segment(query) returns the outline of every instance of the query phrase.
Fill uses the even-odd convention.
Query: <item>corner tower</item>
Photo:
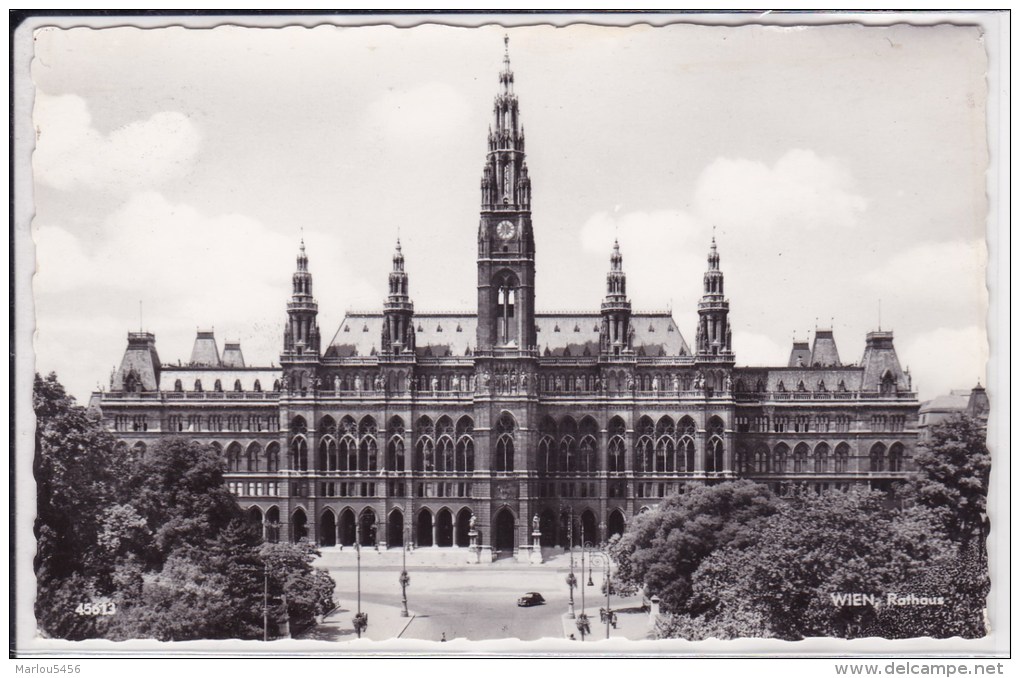
[[[626,276],[622,267],[622,258],[618,241],[614,241],[610,270],[607,274],[607,293],[602,305],[601,349],[603,353],[618,355],[632,351],[630,327],[631,304],[626,295]]]
[[[699,359],[715,356],[728,356],[732,361],[731,331],[728,319],[729,304],[724,295],[724,277],[719,265],[720,260],[714,236],[713,236],[708,257],[708,269],[705,273],[703,295],[698,305],[699,321],[696,336],[696,354]]]
[[[287,305],[288,318],[284,333],[284,347],[281,356],[281,365],[284,369],[284,382],[289,390],[304,391],[314,387],[320,355],[320,333],[317,321],[317,305],[312,294],[312,277],[308,269],[308,259],[302,239],[297,260],[297,268],[292,278],[292,296]]]
[[[389,276],[389,293],[384,305],[384,319],[381,346],[382,352],[388,354],[397,354],[414,349],[413,304],[409,297],[408,276],[405,270],[401,245],[398,238],[393,256],[393,266]]]
[[[535,249],[531,218],[531,186],[525,159],[525,140],[508,52],[509,37],[505,37],[504,68],[499,75],[500,89],[495,98],[492,123],[488,136],[488,150],[481,180],[481,208],[478,238],[478,312],[477,347],[479,352],[501,353],[533,350],[536,345],[534,314]]]

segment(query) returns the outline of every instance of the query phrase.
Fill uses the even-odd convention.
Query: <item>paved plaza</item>
[[[383,553],[367,549],[361,553],[361,610],[368,615],[369,625],[363,636],[372,640],[392,639],[435,641],[463,639],[486,640],[513,638],[525,641],[571,638],[582,643],[575,621],[568,616],[570,593],[565,580],[571,568],[568,554],[551,554],[542,565],[523,564],[506,557],[490,563],[468,564],[468,550],[424,549],[409,554],[407,567],[411,580],[407,593],[409,616],[403,618],[399,578],[402,554],[398,548]],[[335,596],[340,606],[318,626],[301,636],[306,639],[342,641],[357,639],[351,621],[357,610],[357,554],[350,548],[344,550],[326,549],[317,565],[325,567],[337,583]],[[610,638],[647,639],[650,621],[639,596],[625,598],[611,597],[611,608],[617,611],[617,628],[610,628]],[[592,625],[588,641],[606,638],[606,626],[600,622],[599,610],[607,604],[601,588],[604,573],[596,566],[591,573],[592,586],[584,589],[584,605]],[[541,592],[547,604],[530,607],[517,607],[517,598],[529,591]],[[582,577],[580,557],[575,555],[575,575],[580,583],[588,583],[587,569]],[[582,613],[581,587],[575,588],[575,613]]]

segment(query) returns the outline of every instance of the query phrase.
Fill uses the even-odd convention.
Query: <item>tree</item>
[[[36,518],[34,526],[37,548],[34,563],[37,584],[36,615],[40,628],[51,635],[72,639],[92,638],[96,633],[96,617],[75,614],[76,607],[90,597],[107,596],[115,590],[113,577],[114,563],[98,545],[106,524],[103,512],[121,498],[119,481],[127,474],[131,459],[126,448],[118,447],[96,418],[67,394],[54,373],[45,377],[35,376],[33,403],[36,419],[34,473],[37,491]]]
[[[334,597],[335,581],[324,571],[310,565],[321,554],[312,544],[303,541],[296,544],[282,543],[264,544],[261,549],[261,559],[268,566],[271,596],[275,600],[285,601],[287,609],[278,609],[274,612],[273,619],[283,616],[289,621],[292,628],[299,629],[313,624],[317,615],[324,615],[335,607]]]
[[[874,620],[878,608],[870,604],[858,605],[842,596],[858,593],[874,595],[881,599],[919,571],[950,556],[949,543],[940,536],[933,514],[922,508],[891,510],[881,492],[854,491],[848,492],[802,493],[789,498],[780,511],[758,523],[751,539],[743,543],[734,542],[706,557],[694,576],[691,609],[700,613],[698,621],[680,620],[688,626],[725,633],[746,633],[748,628],[760,630],[764,634],[792,640],[810,636],[853,637]]]
[[[915,459],[919,473],[913,484],[917,499],[921,503],[930,507],[939,514],[950,536],[965,548],[973,538],[986,534],[986,503],[989,481],[991,461],[986,445],[986,432],[979,419],[966,415],[960,415],[931,427],[929,439],[923,443]]]
[[[780,509],[781,501],[764,485],[744,480],[708,486],[697,486],[682,494],[671,496],[660,504],[658,508],[636,517],[631,528],[611,550],[617,569],[616,577],[622,585],[633,584],[644,587],[647,595],[659,595],[663,612],[697,612],[688,608],[691,594],[691,577],[704,560],[716,550],[729,546],[738,546],[751,540],[760,522]]]
[[[291,619],[306,626],[330,608],[334,583],[327,574],[310,566],[317,553],[312,547],[283,545],[269,549],[264,559],[262,540],[223,483],[223,462],[214,448],[177,437],[159,439],[143,458],[135,458],[104,429],[98,417],[76,405],[52,374],[46,378],[36,377],[34,400],[37,423],[34,471],[37,483],[37,585],[36,614],[40,630],[47,635],[71,639],[105,637],[114,639],[149,638],[168,640],[235,638],[262,638],[266,573],[271,569],[276,601],[286,600]],[[116,604],[116,614],[107,616],[75,613],[81,604],[99,601]]]

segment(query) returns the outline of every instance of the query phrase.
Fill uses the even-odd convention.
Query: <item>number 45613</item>
[[[98,601],[94,602],[87,602],[79,603],[75,609],[75,613],[82,616],[107,616],[116,614],[116,604],[112,601]]]

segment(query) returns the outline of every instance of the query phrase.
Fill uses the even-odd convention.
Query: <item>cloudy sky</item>
[[[808,339],[815,326],[833,326],[843,361],[859,361],[867,330],[893,329],[899,354],[923,399],[985,379],[986,58],[978,30],[958,27],[678,27],[542,27],[510,29],[510,50],[526,133],[538,258],[538,310],[598,309],[613,238],[619,237],[634,306],[648,311],[669,308],[691,342],[707,248],[714,228],[727,281],[738,365],[785,364],[793,337]],[[44,29],[36,33],[34,83],[37,370],[55,371],[77,397],[86,398],[120,361],[128,330],[152,330],[163,361],[188,360],[196,328],[214,328],[219,342],[239,339],[249,364],[278,360],[295,253],[302,233],[307,244],[324,339],[332,338],[346,309],[381,310],[394,241],[400,231],[416,310],[473,310],[480,170],[503,51],[503,28],[319,28]]]

